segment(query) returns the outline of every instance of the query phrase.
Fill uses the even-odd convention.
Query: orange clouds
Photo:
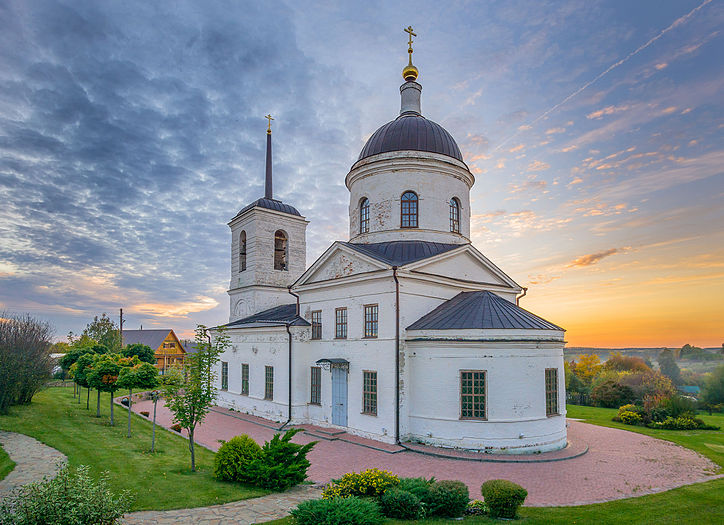
[[[589,266],[597,263],[601,260],[617,253],[620,253],[622,250],[618,248],[614,248],[600,252],[584,255],[577,258],[570,262],[567,266],[568,268]]]

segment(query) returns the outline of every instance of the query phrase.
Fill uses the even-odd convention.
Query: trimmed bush
[[[624,411],[619,414],[619,418],[621,422],[627,425],[638,425],[642,423],[641,415],[635,412],[629,411]]]
[[[487,481],[482,485],[481,490],[485,502],[489,508],[490,516],[494,518],[515,518],[518,510],[525,500],[528,494],[526,489],[508,480],[497,479]]]
[[[357,473],[355,472],[344,474],[342,478],[333,481],[326,486],[322,494],[323,499],[331,499],[337,497],[360,496],[380,497],[387,489],[398,485],[400,481],[397,476],[388,471],[374,468]]]
[[[261,455],[249,465],[249,483],[260,487],[278,491],[282,491],[300,483],[306,479],[306,473],[310,463],[305,457],[317,442],[313,441],[305,445],[301,445],[291,442],[292,437],[298,433],[301,429],[291,429],[282,434],[276,433],[272,439],[264,444]]]
[[[424,509],[420,498],[409,492],[395,488],[390,488],[383,493],[379,501],[380,507],[384,515],[389,518],[400,519],[416,519],[424,517]]]
[[[434,482],[431,487],[428,502],[430,515],[444,517],[461,517],[465,511],[470,498],[467,486],[462,481],[446,480]]]
[[[89,466],[80,466],[73,471],[67,467],[63,468],[54,479],[44,479],[43,481],[24,485],[13,496],[3,499],[0,505],[0,524],[29,525],[41,524],[46,525],[112,525],[118,523],[124,513],[131,508],[131,494],[127,491],[115,496],[108,488],[108,473],[103,473],[97,481],[89,475]]]
[[[174,424],[170,426],[170,429],[176,432],[181,432],[182,428],[180,424]]]
[[[149,417],[150,412],[148,411],[142,411],[138,413],[142,414],[141,415],[147,418]]]
[[[250,475],[249,468],[251,463],[259,459],[262,454],[262,448],[251,438],[245,434],[244,435],[236,436],[222,444],[215,456],[214,461],[214,476],[218,479],[224,481],[232,481],[246,483],[250,482]]]
[[[326,499],[304,501],[291,511],[297,525],[381,525],[385,520],[378,505],[374,500],[357,498],[352,496],[347,498],[337,497]]]

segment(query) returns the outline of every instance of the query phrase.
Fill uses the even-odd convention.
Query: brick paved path
[[[15,468],[0,482],[0,500],[8,496],[17,488],[27,483],[40,481],[46,476],[50,477],[54,476],[60,466],[64,464],[67,460],[66,456],[54,449],[26,435],[4,431],[0,431],[0,443],[9,456],[16,464]]]
[[[508,479],[525,487],[529,494],[525,505],[538,506],[579,505],[643,495],[716,478],[720,468],[696,452],[666,441],[627,431],[597,426],[570,420],[569,439],[575,448],[587,444],[590,450],[581,456],[561,461],[534,463],[492,463],[433,457],[406,451],[393,453],[396,447],[358,438],[353,439],[357,444],[299,434],[294,438],[294,442],[305,443],[315,439],[319,441],[308,457],[312,464],[308,472],[310,480],[323,484],[346,473],[373,467],[385,468],[401,476],[434,476],[438,479],[458,479],[467,483],[472,498],[481,498],[480,486],[484,480],[499,478]],[[244,433],[261,443],[273,436],[276,423],[216,407],[196,432],[197,440],[215,451],[220,446],[219,441]],[[171,422],[171,413],[159,404],[157,422],[168,427]],[[146,401],[133,404],[135,410],[149,410],[151,403]],[[386,450],[376,450],[360,445],[377,446]]]
[[[291,509],[295,507],[304,500],[320,498],[321,486],[301,485],[282,493],[268,495],[263,497],[207,507],[166,511],[142,511],[129,514],[124,517],[124,524],[129,525],[170,525],[181,524],[222,525],[232,523],[242,525],[247,525],[269,521],[282,518],[288,515]]]

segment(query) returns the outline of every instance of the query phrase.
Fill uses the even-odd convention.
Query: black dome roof
[[[259,207],[290,214],[291,215],[301,216],[298,210],[292,206],[281,201],[274,199],[261,198],[241,209],[237,215],[237,216],[255,207]]]
[[[362,150],[358,160],[382,153],[405,150],[423,151],[441,154],[452,157],[462,162],[463,158],[459,148],[452,136],[440,125],[415,113],[408,113],[403,115],[379,128],[370,138]]]

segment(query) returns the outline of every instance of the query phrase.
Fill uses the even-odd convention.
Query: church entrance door
[[[347,405],[348,383],[348,373],[346,369],[336,367],[331,369],[332,385],[332,423],[336,425],[347,426]]]

